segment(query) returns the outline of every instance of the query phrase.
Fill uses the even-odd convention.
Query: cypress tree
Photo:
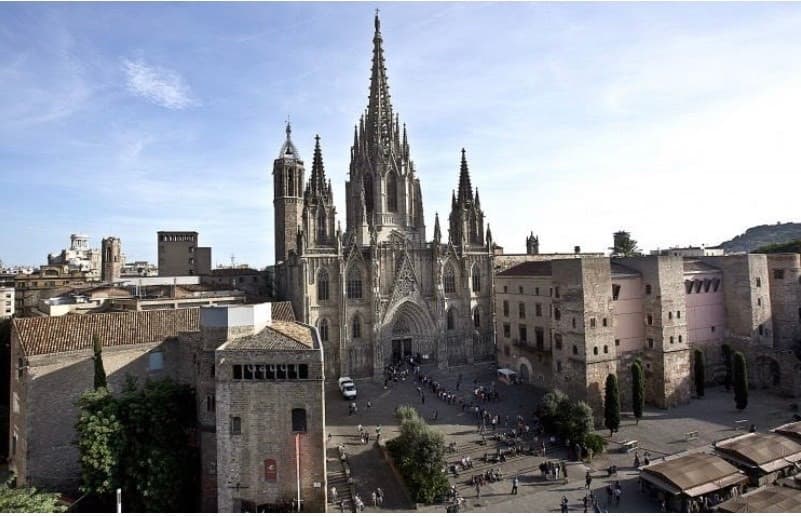
[[[703,351],[697,348],[694,352],[694,368],[696,392],[698,397],[701,398],[704,396],[705,370],[704,357]]]
[[[606,379],[604,412],[605,418],[605,425],[610,431],[610,436],[618,430],[620,422],[620,402],[618,384],[615,374],[609,374]]]
[[[93,351],[94,373],[94,389],[105,388],[107,387],[107,379],[103,364],[102,353],[102,346],[99,338],[96,333],[92,337]]]
[[[724,384],[726,391],[730,390],[732,382],[732,352],[731,347],[727,344],[722,344],[722,352],[725,368],[725,373]]]
[[[747,369],[745,357],[742,352],[736,352],[734,356],[733,381],[736,406],[738,410],[746,409],[748,402],[748,392]]]
[[[631,366],[632,378],[632,408],[636,423],[642,418],[644,406],[644,378],[642,365],[639,359],[636,359]]]

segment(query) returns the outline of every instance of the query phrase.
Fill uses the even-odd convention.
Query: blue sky
[[[645,249],[678,244],[716,244],[756,224],[798,220],[801,153],[801,4],[787,4],[305,3],[257,4],[18,4],[0,3],[0,104],[0,258],[6,264],[39,264],[67,244],[70,232],[88,233],[96,247],[103,235],[120,236],[127,258],[155,260],[157,230],[198,230],[202,245],[212,245],[214,262],[244,261],[261,268],[273,261],[272,163],[282,143],[284,119],[291,115],[294,141],[309,162],[315,133],[320,133],[327,174],[332,178],[337,208],[344,225],[344,188],[353,126],[367,102],[374,9],[380,7],[392,102],[408,127],[411,150],[421,182],[429,239],[435,211],[447,218],[451,189],[456,187],[461,147],[466,147],[473,182],[496,240],[510,252],[521,252],[530,229],[540,236],[542,251],[607,249],[614,231],[627,228]]]

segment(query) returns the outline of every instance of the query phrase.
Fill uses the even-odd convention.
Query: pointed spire
[[[473,196],[468,167],[466,159],[466,152],[464,148],[461,149],[461,161],[458,191],[458,202],[461,206],[468,201],[473,201]]]
[[[479,191],[477,187],[475,190],[475,203],[476,207],[480,207]]]
[[[319,135],[315,135],[315,143],[312,168],[310,180],[311,191],[321,196],[325,194],[326,184],[323,162],[320,145],[320,139]]]
[[[489,223],[487,224],[486,237],[486,243],[488,247],[492,247],[492,234],[491,232]]]
[[[457,200],[455,191],[456,190],[452,191],[452,209],[454,209],[458,206],[457,204]]]
[[[300,160],[300,156],[291,140],[291,124],[287,120],[285,129],[286,137],[285,141],[283,144],[279,153],[278,159],[289,159]]]
[[[438,217],[438,213],[435,213],[435,219],[434,234],[433,239],[434,237],[434,242],[438,244],[441,242],[441,233],[440,222]]]
[[[391,135],[394,118],[390,100],[389,89],[386,73],[386,69],[382,45],[383,40],[380,31],[380,20],[376,12],[375,21],[375,32],[373,40],[373,51],[372,66],[367,114],[367,127],[369,146],[372,151],[388,151],[392,143]]]

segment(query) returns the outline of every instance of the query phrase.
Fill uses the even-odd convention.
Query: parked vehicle
[[[351,400],[356,398],[357,394],[356,386],[353,381],[350,377],[340,377],[338,380],[338,385],[341,393],[346,400]]]

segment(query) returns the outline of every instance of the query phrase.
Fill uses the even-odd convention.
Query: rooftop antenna
[[[235,266],[235,256],[233,253],[231,256],[231,267],[234,268]]]

